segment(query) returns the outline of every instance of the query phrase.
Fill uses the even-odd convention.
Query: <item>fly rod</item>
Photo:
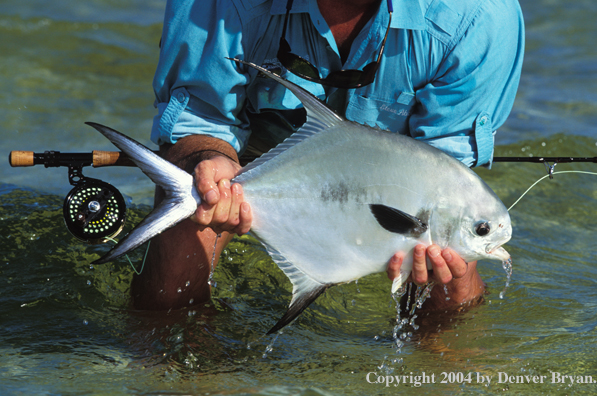
[[[85,177],[81,169],[86,166],[100,167],[111,166],[135,166],[134,162],[124,153],[117,151],[103,151],[95,150],[87,153],[62,153],[58,151],[46,151],[42,153],[37,153],[30,151],[11,151],[9,155],[9,162],[12,167],[26,167],[38,165],[43,165],[47,167],[68,167],[68,175],[70,184],[74,186],[65,199],[63,206],[63,213],[65,222],[68,229],[75,237],[93,244],[102,243],[113,238],[123,229],[126,217],[126,206],[124,198],[117,188],[101,180]],[[597,163],[597,157],[494,157],[493,162],[520,162],[543,163],[550,178],[553,178],[554,167],[559,163],[586,162]]]
[[[9,155],[9,162],[12,167],[25,167],[37,165],[43,165],[46,167],[52,167],[69,166],[77,164],[84,166],[104,167],[105,166],[136,166],[124,153],[117,151],[103,151],[95,150],[90,153],[62,153],[58,151],[46,151],[43,153],[35,153],[31,151],[11,151]],[[584,162],[597,163],[597,157],[536,157],[494,157],[492,162],[514,162],[543,163],[547,162],[556,163],[565,163]]]

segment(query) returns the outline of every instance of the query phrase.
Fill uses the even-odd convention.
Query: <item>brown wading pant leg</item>
[[[176,309],[208,301],[210,297],[210,288],[207,282],[210,273],[216,235],[210,228],[200,231],[198,224],[188,219],[152,238],[143,273],[134,276],[131,286],[131,294],[134,308],[145,310],[163,310]],[[166,145],[159,150],[162,156],[192,174],[197,163],[216,154],[221,154],[238,161],[236,154],[232,148],[222,147],[222,143],[217,139],[208,137],[206,145],[211,156],[202,155],[196,144]],[[223,249],[233,237],[227,233],[223,233],[218,241],[215,253],[214,268]],[[164,191],[158,187],[155,194],[155,204],[164,198]],[[214,146],[218,150],[210,150]]]

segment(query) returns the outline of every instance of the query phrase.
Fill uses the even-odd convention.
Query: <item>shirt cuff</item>
[[[162,102],[156,105],[158,113],[154,118],[151,135],[151,140],[158,145],[169,143],[174,144],[180,139],[187,136],[197,134],[208,135],[225,141],[231,145],[238,154],[245,146],[250,134],[250,131],[230,125],[211,122],[204,119],[185,110],[189,101],[190,96],[188,92],[185,88],[178,88],[172,92],[169,103]]]

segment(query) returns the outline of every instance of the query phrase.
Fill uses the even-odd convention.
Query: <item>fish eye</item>
[[[489,233],[491,229],[488,221],[483,221],[478,223],[475,226],[475,231],[477,235],[481,236],[485,236]]]

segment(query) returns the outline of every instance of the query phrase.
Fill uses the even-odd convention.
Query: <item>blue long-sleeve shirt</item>
[[[251,131],[250,117],[299,108],[301,104],[289,91],[272,80],[258,77],[253,70],[244,71],[228,58],[238,58],[280,71],[283,77],[296,83],[327,102],[347,119],[426,141],[470,166],[491,163],[495,130],[505,122],[513,104],[521,71],[524,47],[524,28],[522,14],[517,0],[392,0],[394,11],[385,50],[374,83],[358,89],[339,90],[304,80],[287,71],[276,58],[286,11],[286,0],[169,0],[166,9],[159,64],[153,82],[158,113],[154,120],[152,139],[156,144],[172,143],[189,134],[207,134],[228,141],[238,153],[244,151],[251,132],[268,140],[282,141],[279,128],[268,128],[267,120],[256,130]],[[346,62],[342,63],[333,35],[318,8],[316,0],[295,0],[290,14],[286,38],[294,53],[313,62],[324,78],[330,71],[342,69],[359,69],[376,59],[389,19],[386,0],[382,0],[379,9],[354,40]]]

